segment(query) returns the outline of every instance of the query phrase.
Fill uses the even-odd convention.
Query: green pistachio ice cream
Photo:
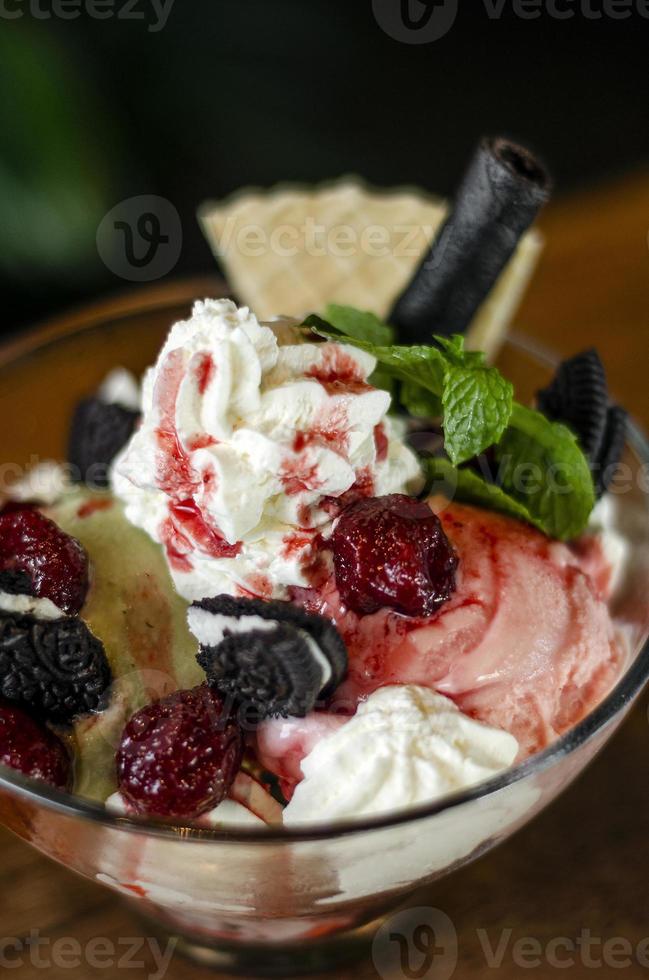
[[[46,512],[63,530],[81,542],[89,555],[92,571],[91,587],[82,615],[92,631],[103,643],[114,677],[109,710],[83,719],[75,725],[76,770],[75,791],[82,796],[102,802],[116,789],[114,757],[124,726],[134,712],[154,699],[179,688],[191,688],[205,679],[196,661],[198,643],[189,632],[186,621],[187,603],[175,592],[161,547],[126,520],[120,503],[107,494],[81,490],[68,493]]]

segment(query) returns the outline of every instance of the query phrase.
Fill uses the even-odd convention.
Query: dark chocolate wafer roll
[[[550,196],[551,182],[545,169],[528,150],[502,138],[488,138],[481,142],[457,192],[453,208],[409,285],[394,306],[388,321],[397,329],[401,343],[428,343],[435,334],[446,335],[464,332],[506,265],[521,238]]]

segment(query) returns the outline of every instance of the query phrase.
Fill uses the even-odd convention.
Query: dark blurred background
[[[518,136],[542,154],[554,173],[558,193],[564,194],[649,163],[648,91],[649,5],[637,0],[559,0],[558,10],[572,10],[574,17],[559,20],[547,13],[525,20],[505,1],[500,19],[489,19],[488,0],[464,0],[449,33],[430,44],[413,44],[392,38],[378,23],[369,0],[176,0],[162,17],[147,0],[67,0],[2,0],[0,17],[1,153],[0,162],[0,277],[5,296],[2,330],[6,333],[84,299],[129,288],[129,284],[107,268],[97,252],[96,235],[101,219],[119,202],[136,195],[158,194],[173,203],[182,218],[182,253],[171,275],[210,272],[215,265],[194,218],[198,203],[249,184],[267,186],[281,180],[312,181],[355,172],[378,185],[413,183],[443,194],[450,193],[477,138],[486,131]]]

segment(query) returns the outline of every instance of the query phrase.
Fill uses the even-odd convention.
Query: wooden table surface
[[[585,978],[619,976],[629,980],[649,975],[649,941],[639,948],[645,959],[632,954],[630,965],[612,968],[649,936],[649,875],[647,843],[649,836],[649,726],[646,696],[616,738],[580,780],[554,805],[504,846],[437,885],[417,903],[436,906],[451,918],[458,932],[459,963],[455,976],[464,980],[518,980],[521,976]],[[542,264],[518,317],[519,329],[549,347],[567,353],[596,344],[608,366],[613,389],[643,424],[649,428],[649,175],[639,175],[554,204],[541,221],[548,241]],[[42,974],[55,941],[65,936],[85,946],[94,936],[116,941],[144,935],[120,899],[48,862],[2,830],[0,950],[3,937],[24,937],[35,929],[51,945],[40,947],[41,962],[26,960],[11,970],[14,980],[30,980]],[[156,973],[151,955],[138,967],[70,967],[65,958],[47,968],[50,979],[140,977]],[[542,951],[539,964],[525,969],[522,962],[534,963],[539,948],[560,937],[589,939],[570,967],[558,970]],[[197,980],[218,975],[176,958],[166,973],[167,980]],[[358,980],[378,977],[370,961],[336,976]],[[494,967],[484,952],[502,942],[502,965]],[[516,941],[531,938],[531,946],[517,949],[530,958],[525,962],[512,952]],[[597,967],[606,940],[610,965]]]

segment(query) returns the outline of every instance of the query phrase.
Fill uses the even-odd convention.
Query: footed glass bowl
[[[0,821],[45,855],[123,895],[163,930],[180,938],[180,950],[213,965],[250,974],[286,975],[331,967],[363,952],[385,916],[407,900],[410,894],[489,850],[533,817],[569,785],[618,728],[649,676],[649,512],[646,493],[649,476],[649,444],[632,424],[619,485],[621,530],[633,541],[633,557],[614,613],[628,625],[633,651],[627,671],[607,698],[580,724],[543,753],[473,789],[391,817],[312,827],[308,831],[268,830],[215,831],[154,823],[111,815],[100,806],[48,789],[0,766]],[[110,368],[120,364],[140,373],[153,359],[170,324],[190,311],[189,295],[222,295],[223,285],[210,280],[174,294],[165,289],[70,318],[10,344],[0,351],[0,416],[5,420],[0,437],[0,474],[6,483],[40,460],[64,458],[67,426],[75,400],[93,390]],[[515,381],[520,399],[527,399],[549,379],[550,362],[519,340],[511,340],[501,355],[501,367]]]

